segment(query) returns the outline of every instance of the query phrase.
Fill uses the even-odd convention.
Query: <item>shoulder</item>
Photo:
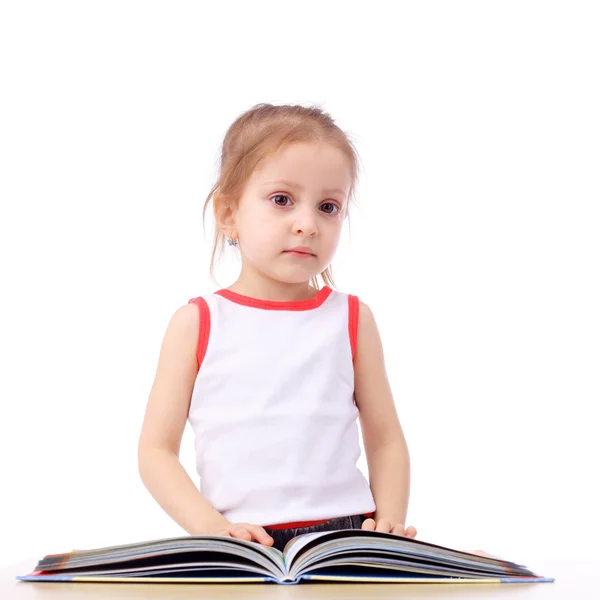
[[[360,356],[369,352],[372,348],[377,346],[379,337],[373,313],[367,303],[359,299],[356,295],[348,293],[343,293],[343,296],[347,298],[348,316],[348,326],[352,359],[355,368]]]
[[[209,325],[210,319],[210,313],[204,297],[199,296],[190,299],[187,303],[178,307],[171,315],[167,329],[167,333],[172,337],[183,338],[196,342],[198,337],[199,330]]]
[[[361,362],[368,358],[374,358],[381,350],[381,341],[375,317],[372,310],[369,305],[358,298],[356,302],[357,306],[357,337],[356,360]]]
[[[185,304],[176,309],[170,316],[160,347],[159,360],[157,372],[162,379],[162,374],[167,373],[169,377],[174,377],[173,372],[178,377],[192,377],[197,370],[197,344],[200,319],[197,307],[192,304]]]
[[[344,292],[339,295],[347,298],[348,305],[350,313],[350,318],[351,320],[354,314],[355,323],[355,327],[357,327],[360,332],[361,329],[369,329],[375,327],[375,319],[372,311],[369,305],[358,297],[357,295]]]
[[[371,323],[375,324],[375,319],[372,311],[368,304],[361,300],[357,298],[357,302],[359,315],[360,319],[364,322]]]
[[[192,325],[197,325],[199,322],[199,312],[198,306],[201,301],[194,299],[176,309],[171,316],[171,322],[175,327],[182,328]]]
[[[188,342],[193,345],[196,339],[201,319],[200,311],[198,310],[198,306],[191,302],[182,305],[171,314],[167,327],[165,335],[165,340],[174,343]]]

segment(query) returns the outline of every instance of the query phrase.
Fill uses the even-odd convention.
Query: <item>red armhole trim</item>
[[[210,310],[204,298],[200,297],[189,300],[189,303],[193,303],[197,305],[199,310],[199,328],[197,348],[197,357],[198,369],[200,369],[205,356],[209,338],[211,325],[210,320]]]
[[[349,335],[351,348],[352,360],[354,361],[357,343],[358,318],[359,314],[359,308],[358,297],[353,295],[348,295]]]

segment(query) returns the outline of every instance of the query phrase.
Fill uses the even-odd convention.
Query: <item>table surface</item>
[[[407,598],[449,598],[453,599],[508,598],[547,599],[600,598],[600,562],[594,561],[584,562],[573,559],[539,561],[529,567],[535,572],[546,577],[555,578],[554,582],[523,584],[425,584],[325,583],[303,583],[294,585],[262,584],[189,584],[100,583],[26,582],[15,580],[16,576],[29,573],[37,563],[37,557],[0,569],[0,599],[5,600],[23,600],[70,599],[75,598],[120,600],[138,598],[159,598],[163,600],[189,598],[286,598],[397,598],[400,594]]]

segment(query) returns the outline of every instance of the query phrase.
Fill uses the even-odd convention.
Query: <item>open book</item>
[[[40,560],[32,573],[16,577],[24,581],[56,581],[233,583],[266,582],[293,584],[306,581],[429,583],[513,583],[551,582],[555,579],[538,576],[523,566],[500,559],[452,549],[391,534],[364,530],[338,530],[299,535],[288,542],[283,552],[261,544],[229,537],[206,535],[171,538],[132,544],[88,550],[74,550],[70,553],[49,555]]]

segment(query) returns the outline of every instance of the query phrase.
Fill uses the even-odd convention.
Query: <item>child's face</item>
[[[270,278],[289,283],[304,282],[323,271],[331,262],[336,251],[347,210],[348,195],[351,183],[351,175],[347,159],[341,151],[330,144],[294,143],[262,162],[250,178],[239,202],[234,221],[244,268],[251,268]],[[308,246],[314,256],[298,256],[285,251],[298,246]]]

